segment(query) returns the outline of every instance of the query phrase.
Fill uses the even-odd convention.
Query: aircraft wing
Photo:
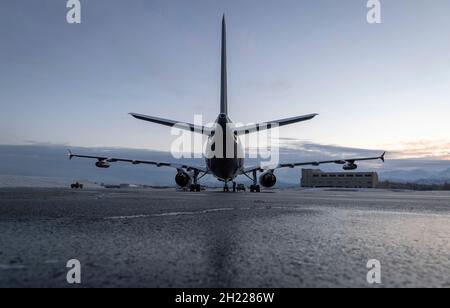
[[[134,165],[151,165],[159,167],[166,167],[173,168],[178,170],[197,171],[201,173],[208,173],[208,169],[205,167],[201,167],[181,164],[162,162],[151,161],[135,160],[118,158],[114,158],[102,156],[96,156],[78,155],[73,153],[69,150],[68,157],[69,155],[69,159],[78,158],[94,159],[99,162],[110,163],[121,162],[130,163]]]
[[[385,157],[386,153],[384,153],[380,156],[376,157],[356,158],[337,160],[317,161],[311,162],[289,163],[284,164],[280,164],[274,167],[264,168],[260,167],[255,167],[245,168],[243,172],[245,174],[250,173],[254,171],[265,171],[270,170],[272,171],[283,168],[293,168],[303,166],[315,166],[317,167],[324,164],[337,164],[342,165],[349,164],[353,164],[359,161],[380,160],[385,162]]]
[[[161,118],[134,113],[130,113],[130,115],[137,119],[162,125],[171,127],[175,127],[197,133],[203,134],[209,136],[211,135],[212,131],[212,129],[204,126],[198,126],[193,124],[172,120]]]
[[[236,131],[238,135],[244,135],[252,133],[271,129],[276,127],[280,127],[293,124],[296,123],[310,120],[317,116],[319,114],[308,114],[310,115],[305,115],[291,118],[283,119],[279,120],[271,121],[267,123],[262,123],[235,128],[235,132]]]

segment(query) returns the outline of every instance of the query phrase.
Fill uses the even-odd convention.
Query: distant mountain
[[[438,176],[441,178],[446,179],[450,179],[450,168],[449,168],[445,170],[441,172],[440,172]]]
[[[450,183],[450,168],[442,171],[435,171],[419,169],[409,170],[396,170],[385,172],[380,173],[381,180],[394,182],[407,183],[413,183],[429,185],[434,184],[441,184]]]
[[[417,181],[418,184],[429,184],[427,185],[436,184],[446,184],[450,183],[450,168],[431,176],[430,176],[426,178],[423,178]]]
[[[387,180],[395,182],[414,182],[419,180],[422,179],[428,178],[432,176],[432,172],[420,169],[414,169],[412,170],[393,170],[384,172],[380,172],[380,179],[383,180]]]
[[[52,188],[67,188],[71,182],[70,178],[49,177],[27,176],[4,175],[0,175],[0,187],[29,187]],[[93,183],[86,180],[87,181],[82,181],[84,188],[100,188],[101,186]]]
[[[36,177],[54,178],[65,179],[68,183],[76,180],[111,184],[119,184],[124,183],[154,185],[173,185],[176,171],[172,169],[160,168],[148,166],[135,166],[128,164],[119,163],[115,164],[109,169],[99,169],[94,166],[95,161],[82,159],[74,159],[70,161],[67,156],[67,149],[62,146],[50,146],[33,145],[29,146],[0,146],[0,175]],[[162,152],[141,150],[93,148],[72,148],[73,151],[83,154],[96,154],[110,156],[160,161],[174,161],[170,154]],[[203,165],[204,163],[200,161],[196,161],[193,163]]]

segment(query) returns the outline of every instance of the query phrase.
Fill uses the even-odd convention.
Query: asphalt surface
[[[74,287],[66,283],[67,260],[78,259],[81,263],[82,287],[371,287],[366,280],[368,259],[381,261],[382,287],[450,287],[450,194],[439,192],[342,191],[318,190],[278,191],[258,194],[209,192],[193,193],[176,192],[172,190],[98,190],[75,191],[60,189],[0,189],[0,287]]]

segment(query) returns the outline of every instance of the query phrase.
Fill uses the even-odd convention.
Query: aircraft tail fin
[[[227,90],[227,63],[226,30],[226,26],[225,15],[223,16],[222,25],[222,38],[221,61],[221,92],[220,113],[223,114],[228,114]]]

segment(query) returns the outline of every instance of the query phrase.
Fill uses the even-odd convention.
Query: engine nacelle
[[[175,180],[177,184],[177,185],[183,188],[188,186],[191,184],[192,180],[191,176],[185,172],[180,172],[176,175]]]
[[[277,179],[273,172],[266,172],[260,176],[259,181],[262,186],[266,188],[270,188],[276,185]]]
[[[110,168],[110,164],[106,161],[99,161],[95,163],[96,167],[104,169]]]
[[[347,163],[347,164],[343,166],[343,170],[348,171],[356,170],[359,167],[354,163]]]

